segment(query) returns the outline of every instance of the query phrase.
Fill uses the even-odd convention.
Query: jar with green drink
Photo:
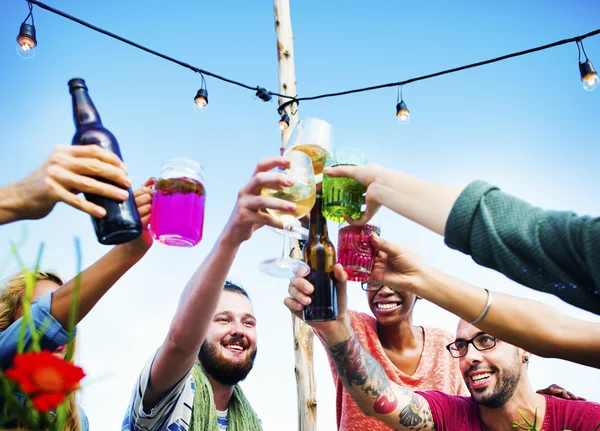
[[[366,188],[355,180],[350,178],[342,177],[330,177],[324,174],[323,179],[323,215],[328,219],[340,223],[345,221],[344,216],[348,216],[353,219],[360,219]],[[346,166],[355,166],[369,163],[361,150],[346,148],[336,150],[333,154],[329,154],[325,160],[325,167]]]

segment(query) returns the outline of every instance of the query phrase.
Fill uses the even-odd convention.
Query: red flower
[[[78,389],[80,380],[85,376],[83,369],[69,362],[55,356],[50,351],[42,351],[19,354],[15,356],[13,367],[5,371],[5,375],[10,379],[18,383],[24,393],[32,396],[32,402],[37,411],[46,412],[54,408],[65,400],[67,395],[74,390]]]

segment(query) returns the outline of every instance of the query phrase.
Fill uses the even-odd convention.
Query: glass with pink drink
[[[154,188],[154,192],[150,222],[150,229],[154,238],[158,241],[170,246],[193,247],[202,240],[206,196],[202,165],[190,159],[174,158],[166,161],[162,166],[160,177]]]
[[[372,270],[377,252],[370,239],[372,233],[381,234],[381,225],[372,221],[361,227],[353,226],[346,223],[341,223],[338,233],[337,263],[341,264],[348,275],[348,281],[368,281]]]

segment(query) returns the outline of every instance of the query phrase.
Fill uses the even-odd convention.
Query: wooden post
[[[316,384],[314,379],[313,358],[313,333],[311,328],[292,314],[295,358],[295,373],[297,385],[298,413],[298,431],[316,431],[317,408],[316,397]],[[274,0],[274,14],[277,45],[279,80],[279,93],[291,96],[296,96],[296,81],[294,65],[293,37],[291,21],[289,0]],[[297,122],[297,104],[293,103],[285,109],[290,119],[290,126],[282,132],[282,138],[280,151],[282,155],[292,130]],[[301,258],[300,244],[295,240],[291,240],[291,256]],[[279,98],[279,106],[289,99]]]
[[[279,93],[295,97],[296,95],[296,82],[294,61],[293,38],[291,23],[289,0],[274,0],[274,14],[277,43],[278,64],[279,78]],[[290,126],[282,132],[282,142],[280,150],[282,154],[292,131],[298,120],[297,111],[297,104],[293,103],[286,108],[287,113],[290,118]],[[280,98],[278,100],[280,105],[289,99]]]

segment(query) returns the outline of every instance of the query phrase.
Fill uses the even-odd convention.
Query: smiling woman
[[[468,395],[468,391],[463,381],[458,364],[445,350],[445,346],[454,340],[454,336],[448,332],[437,328],[414,326],[412,322],[414,306],[419,298],[411,293],[398,293],[386,286],[376,283],[365,282],[361,284],[367,295],[369,306],[375,318],[366,314],[349,310],[351,324],[360,342],[381,365],[391,380],[414,390],[436,390],[455,395]],[[339,430],[348,431],[358,429],[384,430],[389,429],[378,420],[364,414],[344,386],[337,372],[331,357],[329,357],[332,372],[336,387],[337,422]],[[315,332],[327,348],[319,333]]]

